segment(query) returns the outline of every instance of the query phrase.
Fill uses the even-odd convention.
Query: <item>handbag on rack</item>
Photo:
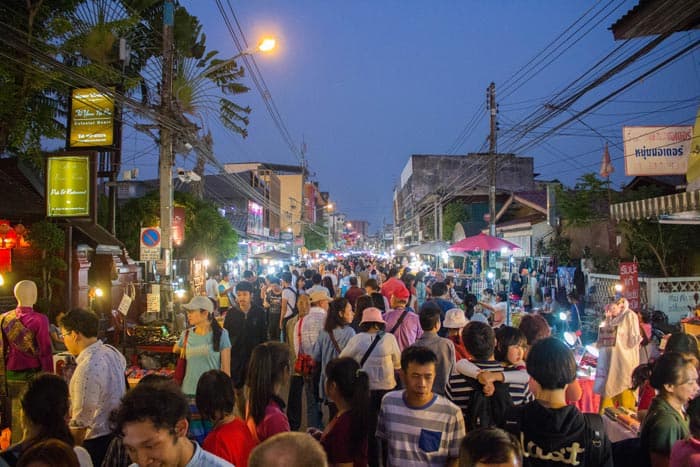
[[[298,346],[298,352],[295,363],[294,370],[297,373],[303,376],[310,376],[314,369],[315,363],[311,355],[307,354],[302,351],[302,345],[301,330],[304,317],[299,321],[297,330]]]
[[[185,334],[183,345],[180,350],[180,354],[177,361],[173,378],[181,387],[186,373],[187,360],[186,359],[186,350],[189,332],[188,329]]]

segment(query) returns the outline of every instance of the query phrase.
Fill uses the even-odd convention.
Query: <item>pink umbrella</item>
[[[518,245],[496,237],[495,237],[481,233],[480,234],[462,239],[451,246],[448,250],[456,252],[473,251],[498,251],[504,248],[513,249],[521,249]]]

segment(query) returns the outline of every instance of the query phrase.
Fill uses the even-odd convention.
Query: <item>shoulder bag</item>
[[[180,354],[177,360],[175,371],[173,377],[174,380],[181,386],[183,382],[186,372],[187,361],[186,358],[186,349],[188,340],[189,330],[187,330],[184,339],[182,348],[180,350]]]
[[[294,367],[294,371],[299,374],[306,377],[311,375],[313,371],[315,363],[311,355],[304,353],[302,349],[302,342],[301,331],[303,323],[303,318],[299,321],[297,330],[298,346],[298,351]]]
[[[328,333],[331,340],[331,342],[337,354],[340,354],[341,352],[340,346],[335,338],[334,333],[334,331],[332,331]]]

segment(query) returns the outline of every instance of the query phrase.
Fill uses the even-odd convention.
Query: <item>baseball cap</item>
[[[213,303],[208,297],[199,295],[192,298],[190,302],[181,306],[187,310],[205,310],[211,313],[213,312]]]

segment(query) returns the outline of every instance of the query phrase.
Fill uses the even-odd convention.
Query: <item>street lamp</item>
[[[272,51],[276,46],[276,40],[273,38],[265,38],[260,42],[256,48],[249,48],[240,52],[232,57],[216,64],[205,70],[205,75],[209,75],[233,63],[237,59],[243,56],[249,56],[254,54],[257,52],[262,52],[266,53]]]
[[[172,271],[171,267],[173,243],[171,234],[173,218],[173,189],[172,172],[174,159],[173,148],[174,133],[165,125],[161,125],[160,130],[159,176],[161,244],[167,288],[172,286]],[[172,46],[174,39],[174,3],[170,0],[166,0],[165,5],[163,37],[163,50],[167,52],[163,58],[163,84],[161,88],[161,110],[167,117],[171,116],[173,109],[173,79],[174,59]],[[203,72],[202,76],[215,80],[212,74],[231,64],[234,60],[244,55],[250,55],[257,51],[268,52],[275,47],[276,41],[271,38],[266,38],[261,41],[256,49],[249,49],[242,51],[233,57],[208,68]],[[166,305],[166,312],[172,312],[173,304],[171,294],[167,294]]]

